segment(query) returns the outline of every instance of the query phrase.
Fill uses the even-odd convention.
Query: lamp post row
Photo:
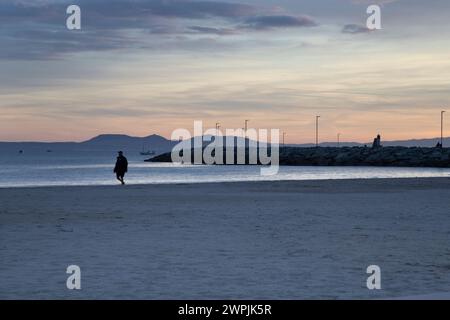
[[[440,141],[441,147],[443,147],[444,119],[444,113],[447,111],[441,111],[441,130]],[[319,145],[319,120],[320,116],[318,114],[316,117],[316,124],[315,128],[316,134],[316,147],[320,146]],[[245,136],[247,135],[248,123],[250,120],[246,119],[245,122],[244,130]],[[341,133],[337,133],[337,145],[339,148],[340,144],[340,139]],[[218,131],[220,127],[220,123],[218,121],[216,124],[216,130],[218,136]],[[285,143],[285,138],[286,132],[283,132],[282,145],[286,144]]]

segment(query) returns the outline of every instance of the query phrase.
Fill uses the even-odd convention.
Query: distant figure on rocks
[[[436,146],[436,148],[441,149],[442,149],[442,145],[439,141]]]
[[[372,148],[380,148],[381,146],[381,136],[378,134],[376,138],[374,139],[373,143]]]
[[[125,184],[124,179],[125,174],[127,171],[128,167],[128,163],[127,158],[123,156],[123,152],[119,150],[117,159],[114,170],[114,173],[116,173],[117,180],[119,180],[123,186]]]

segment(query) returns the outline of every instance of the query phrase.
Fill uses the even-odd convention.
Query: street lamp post
[[[216,124],[216,136],[220,135],[218,134],[219,132],[220,127],[220,123],[218,121]]]
[[[320,146],[319,145],[319,120],[320,116],[316,116],[316,147]]]
[[[443,131],[444,119],[444,115],[445,111],[441,111],[441,147],[443,147]]]
[[[339,149],[340,146],[340,137],[341,133],[338,133],[337,136],[337,145]]]
[[[284,147],[285,143],[285,138],[286,132],[283,132],[282,140],[282,144]]]
[[[247,146],[247,134],[248,124],[249,120],[245,120],[244,133],[244,142],[246,148]]]

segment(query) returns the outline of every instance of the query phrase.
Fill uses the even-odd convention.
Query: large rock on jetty
[[[280,147],[280,165],[329,166],[386,166],[409,167],[450,167],[450,148],[441,148],[397,147],[380,147],[376,148],[362,147],[343,147],[339,148],[327,147],[313,147],[309,148],[291,147]],[[171,162],[171,153],[166,153],[145,161],[156,162]]]

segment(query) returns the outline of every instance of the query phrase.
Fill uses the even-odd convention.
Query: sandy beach
[[[394,179],[252,182],[158,185],[20,188],[0,188],[0,299],[20,298],[127,299],[323,299],[367,298],[372,299],[431,294],[450,291],[450,209],[450,178],[423,178],[419,179]],[[373,264],[381,266],[382,290],[369,291],[366,287],[366,267]],[[66,267],[73,264],[80,266],[82,274],[82,289],[78,291],[66,289]]]

